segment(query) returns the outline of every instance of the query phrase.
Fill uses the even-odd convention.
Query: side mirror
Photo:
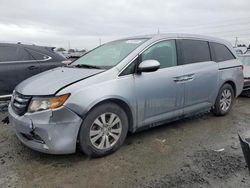
[[[146,60],[142,62],[141,62],[138,67],[138,72],[153,72],[159,69],[160,67],[160,63],[156,60]]]

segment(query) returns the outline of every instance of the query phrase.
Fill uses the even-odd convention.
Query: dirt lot
[[[239,98],[230,114],[224,117],[215,117],[210,113],[196,117],[183,120],[145,131],[128,136],[127,140],[121,149],[112,155],[103,158],[93,159],[88,158],[79,152],[71,155],[56,156],[43,154],[33,151],[27,148],[20,143],[15,136],[13,127],[9,125],[0,124],[0,187],[61,187],[144,187],[250,187],[250,177],[242,154],[237,135],[237,131],[244,131],[250,129],[250,98]],[[6,111],[0,114],[0,120],[6,116]],[[221,149],[225,151],[216,151]]]

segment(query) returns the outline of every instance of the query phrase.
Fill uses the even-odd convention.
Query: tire
[[[234,91],[231,85],[229,84],[224,84],[220,89],[214,106],[211,111],[212,111],[213,114],[217,116],[223,116],[225,115],[231,110],[235,97]],[[225,93],[228,92],[231,94],[231,97],[228,96],[230,95]],[[230,104],[229,102],[230,100]],[[223,101],[225,102],[222,102]]]
[[[97,106],[92,109],[88,114],[84,120],[81,126],[79,133],[79,145],[82,152],[91,157],[101,157],[112,153],[119,149],[119,148],[123,143],[127,135],[128,129],[128,118],[125,112],[121,107],[114,103],[108,102],[110,103],[105,103]]]

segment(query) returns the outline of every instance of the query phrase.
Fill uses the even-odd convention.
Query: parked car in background
[[[244,82],[243,95],[246,95],[250,97],[250,54],[244,54],[246,55],[239,56],[239,57],[241,61],[244,66],[244,72],[243,70],[244,76]]]
[[[71,61],[73,61],[79,58],[87,52],[84,50],[79,51],[71,50],[69,51],[71,52],[63,51],[57,51],[57,53],[61,54],[63,56],[67,59]]]
[[[247,52],[248,48],[246,47],[234,47],[234,49],[236,52],[236,53],[240,55],[241,54],[245,54]]]
[[[55,52],[53,47],[48,47],[33,45],[27,45],[19,43],[15,44],[5,43],[0,43],[0,99],[5,99],[10,97],[16,85],[22,81],[32,76],[42,72],[53,68],[58,67],[63,65],[62,62],[66,59],[60,55]]]
[[[235,49],[236,53],[241,55],[242,53],[243,55],[243,51],[240,49]]]
[[[232,107],[235,98],[243,91],[243,75],[241,62],[236,58],[236,54],[231,45],[223,40],[213,38],[194,35],[167,34],[159,35],[132,37],[107,43],[88,52],[68,66],[47,71],[24,81],[16,87],[8,109],[10,122],[16,129],[16,133],[21,142],[32,149],[42,152],[54,154],[63,154],[75,152],[77,143],[82,151],[87,155],[97,157],[106,155],[115,151],[123,144],[128,132],[133,132],[210,110],[217,116],[222,116],[228,113]]]

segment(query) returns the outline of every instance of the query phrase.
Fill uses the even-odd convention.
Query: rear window
[[[186,64],[202,62],[209,61],[211,60],[209,46],[208,42],[206,41],[194,40],[184,39],[179,41],[180,44],[182,56],[181,64]]]
[[[234,55],[232,53],[225,45],[217,43],[212,42],[210,43],[212,56],[214,61],[217,62],[227,61],[228,60],[235,59]]]
[[[34,60],[33,58],[27,51],[20,47],[10,46],[0,46],[0,62],[17,61]]]

